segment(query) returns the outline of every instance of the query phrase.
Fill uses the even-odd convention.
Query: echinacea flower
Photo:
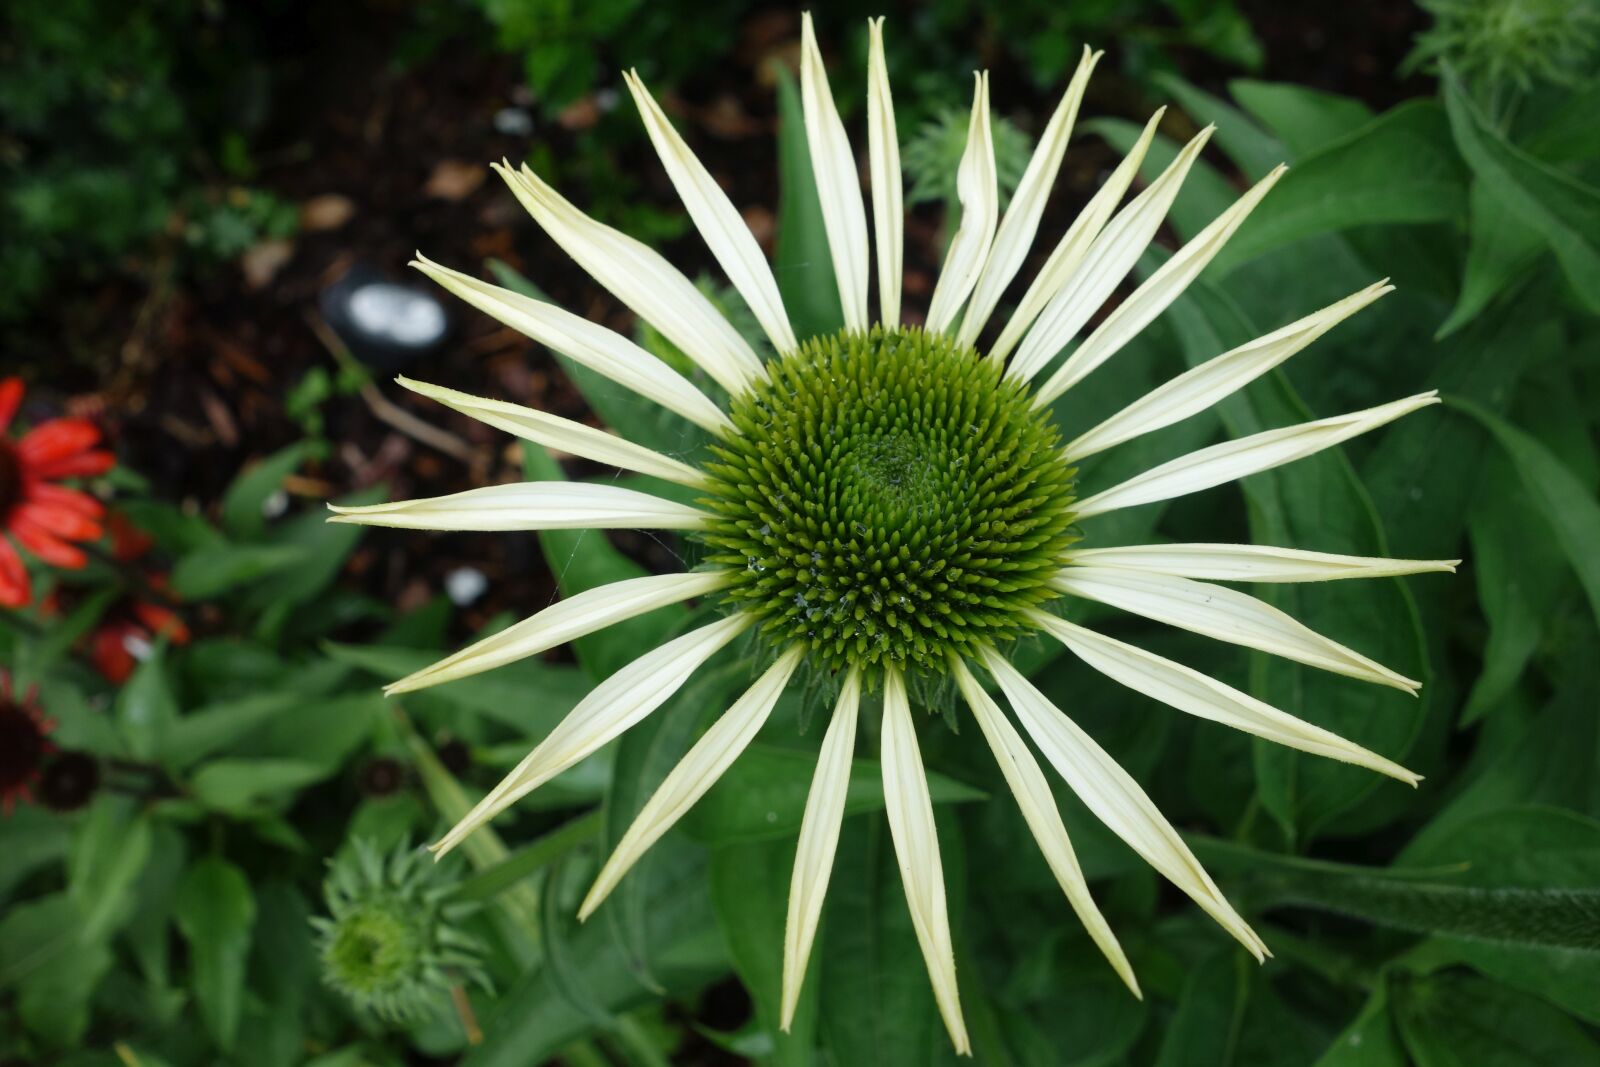
[[[997,193],[986,76],[979,74],[957,189],[962,211],[922,325],[902,321],[902,183],[880,20],[869,21],[867,140],[872,212],[870,229],[856,161],[808,19],[803,24],[801,85],[806,135],[844,317],[841,333],[801,338],[792,328],[770,268],[735,208],[634,73],[625,78],[661,160],[698,229],[776,353],[764,360],[684,276],[648,247],[586,216],[527,168],[497,170],[545,231],[601,284],[681,350],[729,397],[725,406],[626,338],[573,314],[419,258],[418,268],[479,309],[705,429],[712,438],[704,456],[674,457],[546,413],[401,379],[402,385],[532,442],[692,488],[695,506],[612,485],[537,482],[486,487],[439,498],[340,509],[336,521],[430,530],[681,529],[708,549],[704,565],[690,573],[630,579],[574,596],[388,687],[402,693],[488,670],[668,604],[709,597],[724,616],[644,654],[603,682],[432,849],[441,855],[509,805],[592,753],[658,708],[708,659],[743,633],[755,633],[765,666],[756,681],[695,744],[638,813],[581,906],[591,914],[630,867],[719,777],[757,734],[801,665],[836,691],[799,837],[784,950],[782,1024],[791,1022],[835,855],[863,697],[881,693],[885,809],[914,926],[942,1016],[958,1051],[971,1051],[959,1002],[940,855],[910,696],[928,682],[950,681],[964,698],[1069,902],[1122,980],[1138,994],[1131,967],[1091,896],[1035,749],[1104,823],[1260,959],[1267,950],[1132,777],[1005,658],[1006,648],[1030,634],[1058,641],[1093,669],[1178,710],[1415,784],[1416,774],[1200,672],[1059,617],[1051,605],[1074,596],[1326,670],[1411,692],[1419,685],[1223,582],[1304,582],[1452,570],[1452,562],[1379,559],[1237,544],[1095,545],[1096,517],[1200,491],[1319,452],[1437,401],[1433,393],[1216,444],[1080,497],[1078,461],[1200,412],[1274,368],[1390,289],[1382,281],[1186,372],[1093,427],[1059,428],[1049,405],[1109,360],[1181,294],[1280,178],[1277,168],[1163,263],[1061,360],[1057,359],[1128,275],[1158,229],[1211,131],[1201,130],[1158,177],[1123,205],[1161,113],[1060,239],[992,345],[976,346],[1033,242],[1097,53],[1086,52],[1003,215]],[[869,315],[869,246],[876,246],[877,316]],[[985,688],[974,668],[992,678],[1011,713]]]
[[[171,597],[167,573],[141,566],[140,576],[146,595],[128,594],[111,605],[88,637],[88,655],[96,670],[111,683],[119,685],[131,677],[142,655],[161,637],[178,646],[187,644],[192,636],[187,624],[170,603],[159,602],[156,597]],[[123,565],[140,564],[155,542],[150,535],[136,527],[120,512],[113,511],[108,519],[112,558]]]
[[[20,378],[0,379],[0,607],[19,608],[32,601],[28,571],[8,535],[47,564],[68,569],[83,568],[87,557],[73,542],[93,541],[101,537],[103,506],[88,494],[59,484],[62,479],[102,474],[115,464],[112,453],[94,447],[100,443],[100,431],[87,419],[57,418],[40,423],[14,442],[5,435],[22,401],[25,390]]]
[[[37,704],[37,693],[33,689],[24,695],[14,692],[12,677],[4,670],[0,670],[0,814],[10,814],[17,802],[30,800],[45,760],[55,749],[49,737],[55,726],[54,721],[46,717]]]

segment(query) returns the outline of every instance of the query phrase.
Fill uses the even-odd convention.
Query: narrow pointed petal
[[[1122,684],[1171,707],[1301,751],[1365,767],[1415,787],[1422,777],[1383,757],[1183,665],[1041,612],[1036,615],[1040,625],[1091,667]]]
[[[579,920],[587,919],[644,853],[715,783],[759,732],[803,656],[799,648],[785,653],[708,729],[664,780],[637,815],[596,878],[580,908]]]
[[[669,119],[650,94],[635,70],[623,75],[658,154],[693,221],[728,278],[744,300],[779,353],[792,351],[797,345],[772,270],[750,230],[727,195],[673,127]]]
[[[1165,111],[1164,107],[1156,111],[1129,152],[1069,227],[1032,283],[989,353],[990,358],[1003,359],[1015,348],[1044,309],[1075,277],[1078,269],[1137,174]]]
[[[1230,588],[1168,575],[1127,571],[1110,567],[1072,566],[1060,572],[1050,585],[1065,594],[1092,600],[1215,639],[1255,649],[1335,673],[1413,693],[1421,685],[1340,644],[1322,636],[1276,608],[1252,596]]]
[[[667,260],[645,244],[586,216],[526,166],[515,172],[506,163],[494,166],[516,197],[554,241],[597,282],[653,326],[734,396],[764,372],[760,358],[702,292]]]
[[[1179,421],[1208,408],[1295,355],[1339,323],[1394,289],[1385,280],[1290,324],[1218,356],[1163,384],[1070,443],[1064,451],[1073,462]]]
[[[522,439],[599,463],[656,477],[688,486],[703,484],[704,476],[691,466],[602,430],[525,406],[484,398],[399,376],[395,381],[407,389],[437,401],[455,410]]]
[[[619,486],[571,482],[526,482],[487,486],[445,496],[352,507],[328,505],[336,514],[329,522],[424,530],[463,531],[512,531],[568,529],[699,529],[708,517],[698,509]]]
[[[1086,86],[1094,67],[1104,53],[1092,51],[1085,45],[1077,70],[1045,129],[1001,221],[970,303],[967,307],[958,336],[960,343],[973,345],[1031,248],[1046,204],[1059,171]]]
[[[1161,465],[1080,502],[1075,509],[1079,519],[1120,509],[1172,498],[1203,490],[1301,459],[1386,424],[1420,408],[1439,403],[1436,390],[1369,409],[1259,433],[1204,448]]]
[[[935,820],[903,678],[894,668],[885,673],[881,756],[886,812],[913,923],[931,981],[935,999],[958,1054],[971,1055],[971,1048],[959,1002],[954,956]]]
[[[1035,404],[1045,406],[1112,357],[1178,297],[1222,248],[1288,168],[1282,164],[1270,172],[1156,270],[1097,327],[1038,391]]]
[[[547,650],[619,622],[676,603],[715,592],[729,583],[729,573],[722,570],[630,578],[588,590],[549,606],[542,611],[385,687],[389,695],[417,690],[483,672]]]
[[[720,436],[731,425],[725,414],[699,389],[659,359],[613,331],[555,306],[474,278],[431,261],[419,254],[411,265],[465,301],[522,334],[561,353],[630,390]]]
[[[958,686],[978,722],[1027,823],[1055,877],[1087,932],[1132,993],[1143,999],[1131,966],[1117,939],[1092,898],[1044,773],[1020,735],[963,663],[955,659],[953,667]]]
[[[809,12],[802,19],[801,91],[808,146],[847,330],[864,331],[870,326],[867,297],[868,241],[865,212],[855,158],[832,96]]]
[[[440,840],[429,847],[436,857],[442,857],[478,827],[533,790],[573,766],[647,716],[679,690],[696,669],[750,625],[750,617],[737,613],[687,633],[634,660],[591,691],[545,739]]]
[[[1111,295],[1133,267],[1158,230],[1192,166],[1214,130],[1208,126],[1187,143],[1162,174],[1109,221],[1072,276],[1039,315],[1006,372],[1014,377],[1030,381],[1060,353]]]
[[[975,92],[965,151],[957,173],[957,195],[961,210],[960,225],[950,244],[929,308],[926,324],[929,331],[944,332],[954,323],[956,315],[977,283],[995,236],[999,212],[999,194],[990,118],[988,76],[986,72],[975,76]]]
[[[833,866],[848,791],[860,698],[859,672],[851,671],[847,676],[822,743],[801,826],[788,901],[783,967],[780,1028],[787,1033],[793,1020]]]
[[[899,324],[903,273],[903,235],[904,217],[902,176],[895,118],[883,46],[883,17],[869,20],[868,109],[869,154],[880,303],[879,322],[891,329]]]
[[[1090,810],[1147,862],[1191,898],[1260,961],[1268,954],[1264,943],[1230,905],[1183,840],[1140,787],[1096,742],[1053,704],[999,654],[989,650],[983,659],[1010,701],[1026,733]]]
[[[1212,543],[1184,543],[1132,546],[1074,551],[1069,561],[1075,565],[1094,565],[1213,581],[1273,583],[1317,582],[1358,578],[1382,578],[1434,572],[1454,572],[1460,560],[1413,560],[1354,556],[1242,544]]]

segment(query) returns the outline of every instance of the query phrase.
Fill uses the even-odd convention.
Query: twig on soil
[[[473,449],[466,441],[413,415],[387,399],[370,380],[360,385],[360,395],[375,417],[404,434],[466,464],[473,460]],[[306,320],[313,333],[341,367],[357,366],[354,357],[321,315],[314,311],[307,311]]]

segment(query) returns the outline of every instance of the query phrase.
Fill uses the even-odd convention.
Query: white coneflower
[[[973,347],[1031,247],[1097,53],[1086,53],[1002,218],[990,140],[988,81],[980,74],[957,188],[962,211],[923,327],[901,325],[902,187],[880,20],[870,22],[867,134],[873,215],[870,232],[856,163],[807,17],[800,73],[806,132],[846,326],[834,336],[796,337],[769,266],[735,207],[678,135],[636,74],[626,78],[653,142],[694,223],[777,352],[765,362],[689,280],[646,246],[585,216],[525,167],[498,171],[548,234],[599,282],[689,357],[731,397],[723,410],[683,376],[620,335],[562,310],[418,258],[418,268],[479,309],[706,429],[709,453],[690,463],[546,413],[403,380],[402,384],[529,441],[694,488],[698,507],[619,487],[565,483],[492,486],[441,498],[339,510],[338,521],[427,529],[663,528],[685,530],[709,549],[704,567],[690,573],[632,579],[576,595],[388,687],[401,693],[481,672],[677,601],[715,597],[725,616],[646,653],[602,683],[433,849],[443,854],[484,822],[648,716],[740,633],[756,632],[767,666],[754,684],[698,741],[640,811],[581,907],[587,917],[642,854],[704,793],[755,736],[799,667],[833,678],[838,694],[803,817],[791,890],[783,976],[782,1025],[792,1018],[835,854],[862,696],[881,693],[883,774],[888,820],[937,1003],[957,1049],[967,1052],[934,822],[907,682],[951,679],[968,704],[1068,900],[1124,982],[1138,994],[1131,968],[1091,896],[1029,740],[1095,814],[1260,959],[1267,951],[1135,781],[999,653],[1020,636],[1047,635],[1111,678],[1173,707],[1280,743],[1416,783],[1403,767],[1194,670],[1059,618],[1050,602],[1076,596],[1337,673],[1411,691],[1419,684],[1303,626],[1263,601],[1211,582],[1302,582],[1451,570],[1452,562],[1375,559],[1224,543],[1079,548],[1096,515],[1198,491],[1313,454],[1437,401],[1433,393],[1207,447],[1079,499],[1076,462],[1201,411],[1267,372],[1390,289],[1382,282],[1188,371],[1068,442],[1050,417],[1049,404],[1111,358],[1186,288],[1282,175],[1276,169],[1165,262],[1053,369],[1054,360],[1108,299],[1154,236],[1211,130],[1201,131],[1159,176],[1121,208],[1160,115],[1065,233],[987,354]],[[869,245],[875,244],[879,319],[869,317]],[[1021,731],[972,671],[992,676]]]

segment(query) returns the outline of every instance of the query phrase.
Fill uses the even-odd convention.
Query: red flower
[[[120,685],[132,675],[138,661],[134,653],[134,643],[153,644],[158,637],[167,637],[173,645],[186,645],[192,635],[181,617],[168,606],[144,601],[130,600],[114,607],[106,619],[93,632],[90,639],[89,658],[97,670],[110,682]],[[147,580],[155,590],[164,591],[164,575],[151,575]]]
[[[85,555],[73,542],[96,541],[102,534],[103,505],[85,493],[57,484],[61,479],[102,474],[115,464],[112,453],[94,447],[100,442],[100,432],[90,421],[74,418],[58,418],[43,422],[14,442],[4,435],[21,403],[25,391],[19,378],[0,379],[0,607],[18,608],[31,602],[31,586],[22,560],[7,534],[45,563],[74,570],[86,565]]]
[[[30,800],[32,788],[39,778],[44,760],[55,749],[47,736],[55,727],[55,723],[43,715],[36,703],[36,689],[19,699],[14,696],[10,675],[0,669],[0,812],[9,815],[17,802]]]

